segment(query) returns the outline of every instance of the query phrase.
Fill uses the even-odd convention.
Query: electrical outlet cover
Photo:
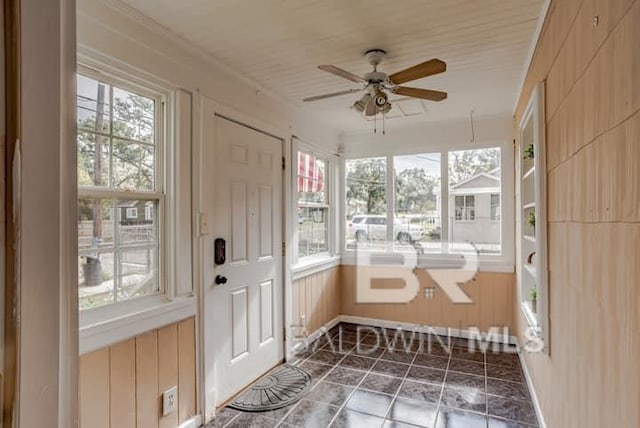
[[[177,386],[174,386],[164,391],[163,396],[163,416],[168,415],[176,411],[177,407],[178,395]]]

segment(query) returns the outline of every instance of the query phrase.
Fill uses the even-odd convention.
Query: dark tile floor
[[[244,413],[228,408],[221,411],[207,427],[287,427],[413,428],[417,427],[440,428],[529,428],[538,426],[536,416],[517,356],[512,349],[503,349],[495,354],[492,349],[485,353],[472,349],[472,344],[463,339],[447,339],[392,330],[340,324],[298,354],[293,363],[305,368],[312,375],[313,385],[308,394],[296,404],[274,411],[262,413]]]

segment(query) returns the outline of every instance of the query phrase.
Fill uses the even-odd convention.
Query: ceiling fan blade
[[[408,87],[398,86],[393,91],[395,94],[417,98],[425,99],[433,101],[441,101],[447,98],[447,93],[445,92],[431,90],[425,89]]]
[[[446,71],[446,63],[438,59],[433,59],[395,73],[390,75],[389,78],[393,83],[400,84],[437,74]]]
[[[348,89],[350,90],[346,90],[338,92],[320,95],[316,96],[308,97],[303,99],[303,102],[310,102],[324,99],[333,97],[338,96],[349,94],[363,90],[364,89]]]
[[[367,83],[364,79],[352,73],[340,68],[333,65],[319,65],[318,68],[322,70],[344,78],[354,82],[361,83]]]

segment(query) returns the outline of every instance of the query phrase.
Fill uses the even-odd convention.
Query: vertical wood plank
[[[164,391],[174,386],[178,386],[178,331],[176,323],[158,330],[158,396],[160,401]],[[178,413],[174,412],[166,416],[159,416],[159,428],[175,428],[178,424]]]
[[[82,356],[79,361],[79,419],[81,428],[110,428],[110,379],[109,348],[104,348]]]
[[[179,395],[178,412],[179,422],[181,423],[196,415],[196,393],[195,362],[196,358],[195,339],[195,318],[190,318],[180,322],[178,326],[178,360],[179,364],[178,379],[178,387]]]
[[[132,428],[136,428],[136,396],[135,392],[136,388],[135,377],[136,366],[135,349],[135,340],[131,339],[111,346],[110,351],[110,418],[112,427]]]
[[[136,412],[137,428],[158,428],[158,421],[160,414],[160,405],[158,391],[158,333],[156,329],[140,335],[136,339]]]

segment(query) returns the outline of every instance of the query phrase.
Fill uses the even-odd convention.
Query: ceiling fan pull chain
[[[376,119],[377,121],[377,112],[374,116],[374,134],[378,133],[377,132]]]
[[[386,114],[382,113],[382,134],[385,135],[386,135],[385,120],[385,115]]]

